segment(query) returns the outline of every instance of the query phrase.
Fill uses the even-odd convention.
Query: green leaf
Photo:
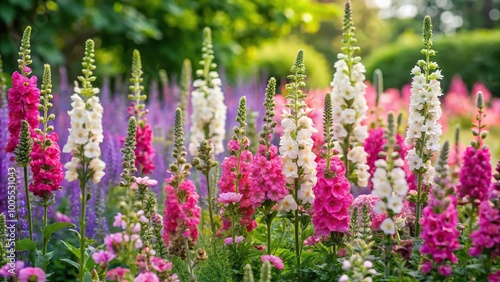
[[[72,245],[62,240],[60,241],[65,245],[66,249],[70,251],[72,253],[79,259],[80,259],[80,249],[75,247]]]
[[[35,252],[30,252],[29,256],[30,260],[34,265],[36,267],[38,267],[45,270],[48,265],[49,265],[50,261],[50,260],[53,256],[53,252],[48,253],[45,255],[42,254],[42,251],[38,250]]]
[[[56,223],[46,226],[42,231],[44,238],[48,240],[52,234],[64,228],[68,227],[74,228],[75,226],[74,224],[65,222],[59,222],[57,223]]]
[[[92,278],[91,273],[87,271],[86,273],[85,271],[84,278],[84,282],[93,282]]]
[[[15,247],[16,251],[36,251],[36,244],[31,240],[26,238],[18,241],[15,243]]]
[[[72,260],[64,258],[60,259],[60,260],[65,262],[73,266],[77,269],[79,269],[80,266],[79,263],[76,262]]]

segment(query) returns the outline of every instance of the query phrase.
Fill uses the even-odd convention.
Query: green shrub
[[[500,73],[498,69],[500,65],[500,30],[476,30],[476,31],[460,33],[455,36],[437,36],[434,42],[433,49],[438,50],[435,60],[439,65],[444,76],[443,83],[443,89],[447,89],[454,74],[459,74],[470,89],[476,81],[482,82],[495,96],[500,97]],[[385,88],[395,87],[400,89],[404,85],[410,83],[411,79],[410,71],[417,61],[424,58],[419,51],[424,48],[419,35],[404,35],[396,42],[384,48],[381,48],[373,53],[366,59],[367,77],[371,79],[374,69],[378,68],[383,71]]]
[[[330,70],[329,65],[324,56],[320,53],[312,46],[294,37],[287,37],[271,43],[267,43],[255,51],[255,57],[253,61],[253,68],[259,70],[263,74],[275,77],[279,83],[281,79],[286,79],[287,76],[299,50],[302,49],[304,52],[307,79],[306,82],[308,87],[313,88],[325,88],[329,86],[329,82],[332,78],[332,73]]]

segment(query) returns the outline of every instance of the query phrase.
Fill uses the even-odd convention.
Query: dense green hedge
[[[439,65],[445,78],[443,80],[443,89],[447,89],[453,76],[458,73],[470,89],[476,81],[481,81],[492,91],[493,95],[500,97],[500,30],[481,30],[471,32],[461,33],[454,36],[441,36],[435,38],[433,47],[438,52],[435,60]],[[383,71],[385,88],[395,87],[400,88],[411,81],[410,71],[418,59],[424,58],[420,53],[423,46],[421,37],[404,35],[395,43],[374,52],[365,61],[369,78],[371,79],[374,69],[378,68]]]

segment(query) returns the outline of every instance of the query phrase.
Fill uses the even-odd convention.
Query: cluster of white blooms
[[[334,137],[336,140],[336,148],[342,156],[347,153],[347,158],[351,164],[355,164],[354,171],[358,186],[365,187],[368,185],[369,173],[368,171],[369,167],[366,163],[367,154],[364,150],[363,143],[368,134],[366,125],[361,125],[361,123],[366,117],[366,112],[368,108],[366,103],[365,92],[366,86],[364,83],[365,78],[364,74],[366,70],[361,62],[356,62],[350,70],[347,60],[347,56],[342,53],[338,55],[339,59],[335,64],[336,71],[331,84],[333,88],[332,93],[332,108],[334,124]],[[349,148],[342,147],[342,144],[349,144]],[[349,152],[344,152],[345,148]],[[347,178],[352,178],[348,174]]]
[[[297,118],[288,110],[283,111],[281,123],[284,129],[284,133],[280,140],[279,152],[280,152],[283,165],[282,172],[285,175],[287,183],[294,186],[297,180],[300,187],[296,196],[304,204],[308,203],[312,204],[314,200],[314,195],[313,188],[317,182],[316,173],[316,155],[312,151],[313,146],[312,133],[317,132],[313,125],[312,119],[307,116],[311,109],[303,108],[297,112]],[[297,204],[292,196],[285,198],[281,204],[281,210],[286,211],[297,209]]]
[[[387,214],[388,216],[382,223],[380,227],[385,234],[395,234],[396,230],[396,225],[394,221],[394,216],[402,212],[404,204],[409,188],[406,178],[405,172],[403,168],[405,162],[400,158],[398,158],[389,165],[384,159],[380,159],[375,162],[376,169],[372,178],[373,186],[372,194],[379,198],[374,207],[374,211],[378,214]],[[404,225],[404,221],[399,223]]]
[[[192,104],[193,110],[191,118],[192,120],[190,141],[189,148],[191,155],[198,155],[198,145],[204,140],[210,139],[214,147],[214,153],[218,154],[224,151],[223,141],[225,134],[225,127],[227,106],[224,103],[224,95],[221,88],[221,81],[216,71],[209,72],[210,82],[208,82],[203,79],[198,79],[193,82],[195,89],[192,93]],[[202,70],[198,70],[197,73],[199,76],[203,76]]]
[[[405,143],[415,147],[408,151],[407,159],[409,167],[413,171],[420,171],[424,167],[424,182],[427,183],[434,178],[433,171],[430,160],[423,160],[422,155],[431,156],[440,149],[439,139],[442,133],[442,128],[438,121],[442,114],[439,98],[442,94],[439,80],[443,77],[439,69],[431,73],[430,72],[428,82],[425,74],[419,66],[415,66],[411,71],[413,78],[411,86],[411,91],[408,126]],[[437,68],[436,64],[432,62],[429,64],[433,64]]]
[[[71,95],[72,103],[71,102],[72,110],[68,111],[71,125],[69,131],[68,141],[63,148],[63,152],[68,153],[72,153],[73,156],[70,162],[65,164],[66,172],[65,179],[70,182],[78,179],[78,169],[82,161],[83,156],[88,166],[93,172],[92,174],[93,182],[98,183],[104,175],[105,163],[100,159],[101,151],[99,145],[103,140],[103,134],[102,121],[103,109],[98,97],[94,96],[85,101],[80,97],[80,88],[75,87],[75,94]],[[100,89],[94,88],[92,93],[97,94]]]
[[[377,273],[374,267],[372,262],[368,260],[364,260],[363,256],[358,253],[354,253],[349,260],[343,261],[342,265],[342,269],[349,274],[344,274],[339,278],[338,282],[352,282],[356,281],[369,282],[373,281],[371,275],[376,275]]]

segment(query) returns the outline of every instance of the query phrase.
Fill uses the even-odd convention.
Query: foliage
[[[443,88],[447,89],[454,74],[459,74],[470,88],[477,81],[482,82],[487,88],[492,90],[493,95],[500,97],[500,74],[497,70],[500,60],[500,31],[480,30],[476,31],[460,33],[453,37],[442,36],[438,37],[434,40],[434,45],[438,55],[435,60],[443,71],[444,78],[442,79]],[[366,59],[367,77],[372,77],[373,71],[377,68],[381,69],[384,74],[384,83],[386,88],[394,87],[399,88],[410,82],[410,75],[409,71],[414,64],[420,57],[421,41],[420,37],[413,35],[406,35],[401,37],[398,41],[386,47],[375,51]]]

